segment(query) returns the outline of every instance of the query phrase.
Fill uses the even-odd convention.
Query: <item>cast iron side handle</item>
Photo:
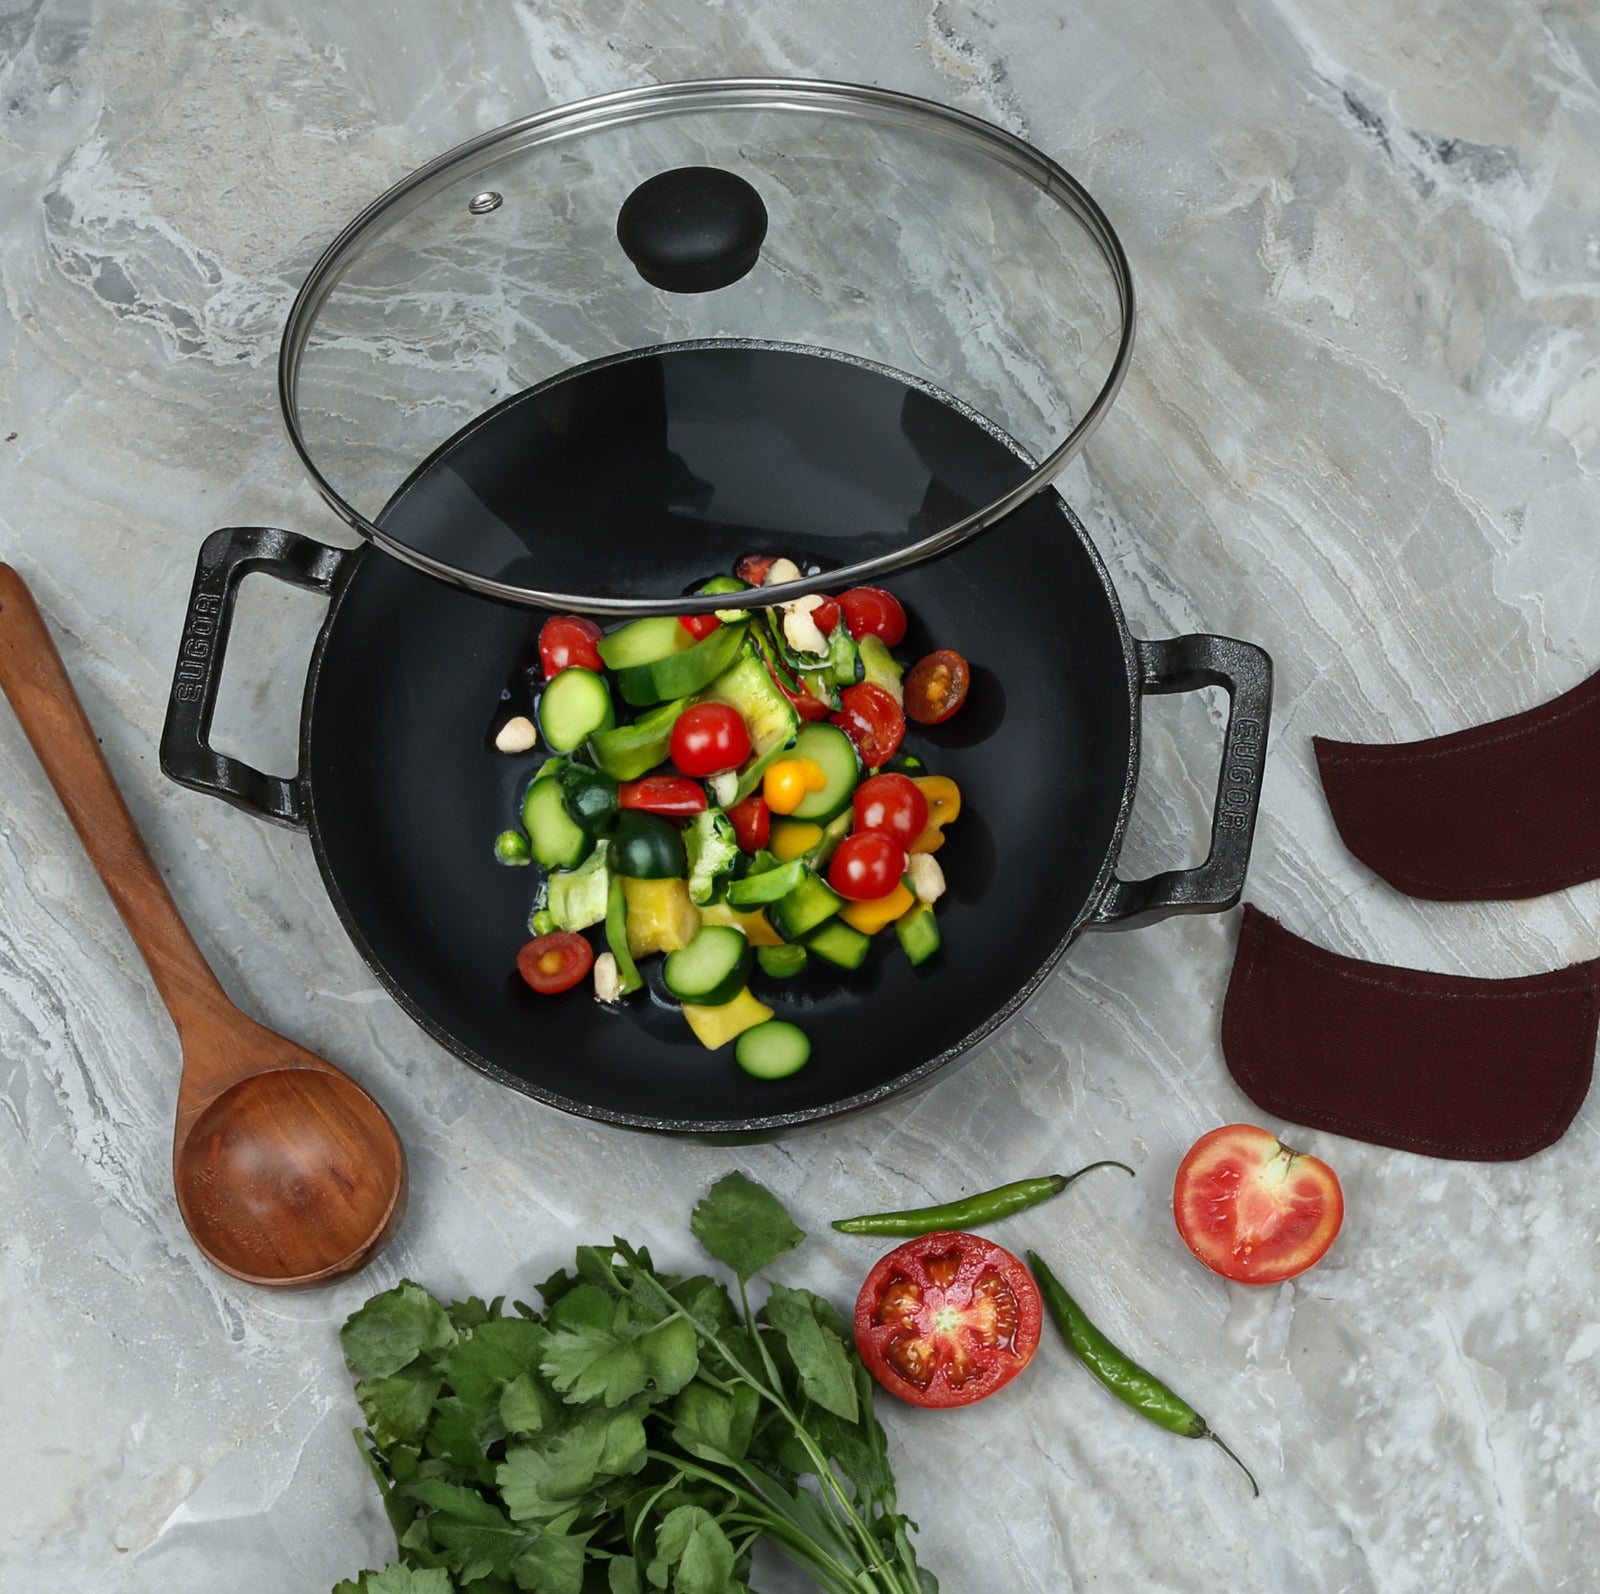
[[[160,748],[162,772],[181,785],[219,798],[267,820],[301,829],[306,825],[300,779],[270,776],[211,748],[209,740],[237,593],[244,576],[259,571],[301,588],[333,595],[358,551],[336,548],[284,530],[264,527],[228,527],[213,532],[202,545],[177,658]]]
[[[1223,911],[1236,905],[1242,894],[1258,810],[1271,711],[1272,663],[1266,652],[1253,644],[1221,636],[1201,634],[1156,641],[1137,641],[1141,695],[1172,694],[1214,685],[1225,687],[1230,699],[1209,853],[1205,861],[1193,869],[1163,872],[1138,882],[1112,878],[1086,924],[1088,928],[1133,928],[1177,914]]]

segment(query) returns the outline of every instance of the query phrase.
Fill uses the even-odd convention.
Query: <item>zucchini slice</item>
[[[708,1007],[720,1006],[733,999],[745,987],[750,961],[750,948],[740,930],[719,926],[703,926],[689,945],[668,955],[663,966],[663,980],[668,991],[680,1000]]]
[[[822,769],[826,783],[820,791],[808,792],[791,814],[795,820],[825,823],[847,808],[860,777],[860,766],[853,743],[843,731],[831,724],[812,722],[801,727],[789,757],[812,760]]]
[[[532,857],[547,869],[571,869],[581,863],[591,848],[592,838],[572,819],[565,806],[560,779],[534,779],[524,799],[522,814],[523,828],[528,837]]]
[[[614,714],[609,688],[601,676],[580,666],[568,666],[551,679],[541,695],[537,710],[540,729],[547,746],[554,752],[565,753],[577,749],[590,735],[614,725]]]
[[[734,1056],[740,1068],[756,1078],[774,1080],[789,1076],[804,1066],[811,1055],[811,1043],[803,1030],[785,1021],[772,1019],[746,1030],[737,1037]]]

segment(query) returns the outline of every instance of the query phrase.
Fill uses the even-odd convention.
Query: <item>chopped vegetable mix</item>
[[[811,1041],[749,989],[754,974],[762,995],[811,964],[857,969],[877,936],[890,929],[913,967],[929,962],[942,947],[933,909],[945,879],[933,858],[961,807],[958,787],[901,749],[909,715],[928,723],[930,660],[962,691],[938,694],[941,720],[960,707],[968,671],[962,655],[943,649],[908,673],[891,651],[905,639],[908,618],[897,598],[880,588],[856,588],[834,597],[819,593],[774,607],[751,605],[702,617],[649,617],[605,631],[571,615],[547,620],[538,638],[543,687],[506,725],[520,734],[493,739],[502,753],[544,754],[521,800],[520,825],[500,833],[493,846],[502,864],[537,864],[534,929],[582,940],[557,977],[539,940],[525,946],[518,965],[532,988],[546,994],[574,989],[593,966],[595,999],[617,1003],[644,987],[636,959],[667,955],[661,983],[681,1003],[690,1030],[711,1050],[739,1041],[733,1061],[756,1078],[784,1078],[809,1060]],[[713,577],[700,590],[755,595],[759,586],[804,579],[792,560],[748,555],[734,577]],[[598,960],[582,933],[601,926],[608,949]],[[752,964],[753,947],[780,954]]]

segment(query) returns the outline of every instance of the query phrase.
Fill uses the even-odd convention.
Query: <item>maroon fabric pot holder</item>
[[[1492,1161],[1521,1159],[1556,1142],[1573,1120],[1589,1088],[1595,1046],[1600,959],[1528,978],[1496,980],[1460,977],[1372,964],[1329,953],[1295,936],[1247,904],[1224,1010],[1222,1041],[1229,1070],[1247,1097],[1277,1118],[1396,1148],[1443,1158]]]
[[[1373,746],[1314,738],[1321,780],[1340,835],[1350,852],[1396,888],[1412,896],[1437,900],[1521,899],[1551,892],[1600,877],[1600,675],[1596,675],[1542,707],[1472,729],[1412,743]]]

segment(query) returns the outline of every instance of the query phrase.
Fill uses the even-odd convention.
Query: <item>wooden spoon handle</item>
[[[189,933],[136,828],[58,652],[24,581],[12,567],[0,562],[0,686],[150,970],[180,1034],[231,1005]]]

